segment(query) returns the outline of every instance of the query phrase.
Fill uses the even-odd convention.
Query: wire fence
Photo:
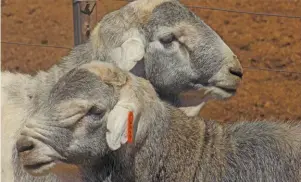
[[[2,44],[9,44],[13,45],[26,46],[42,47],[55,48],[62,49],[66,49],[70,50],[73,48],[61,46],[50,45],[36,44],[23,43],[17,42],[1,41]]]
[[[219,11],[231,13],[247,14],[249,15],[266,16],[278,17],[287,18],[297,19],[301,19],[301,16],[286,15],[280,14],[275,14],[259,12],[252,12],[246,11],[234,10],[221,8],[217,8],[204,6],[195,6],[187,5],[187,7],[191,8],[204,9],[208,10]]]
[[[275,13],[255,12],[246,11],[229,9],[211,7],[205,6],[187,5],[185,6],[189,8],[204,9],[213,11],[217,11],[229,13],[234,13],[251,15],[260,16],[275,17],[293,19],[301,19],[301,16],[279,14]],[[6,44],[22,46],[31,46],[49,48],[63,49],[70,50],[73,48],[69,47],[53,45],[33,44],[17,42],[3,41],[1,41],[1,44]],[[251,71],[263,71],[274,72],[283,73],[296,74],[300,74],[301,76],[301,72],[294,71],[290,71],[278,69],[261,68],[253,67],[249,67],[243,66],[244,69]],[[108,8],[104,2],[102,2],[106,10],[106,13],[109,12]],[[117,1],[127,2],[128,1],[122,0],[114,0]],[[79,0],[83,2],[88,2],[88,0]],[[94,2],[96,3],[100,0],[98,0]],[[96,10],[97,12],[97,7]]]

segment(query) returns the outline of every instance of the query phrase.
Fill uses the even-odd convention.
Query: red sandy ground
[[[301,19],[291,19],[275,17],[269,17],[205,10],[192,8],[202,19],[218,33],[238,56],[243,66],[248,67],[279,69],[290,71],[301,72]],[[236,96],[226,101],[211,101],[200,114],[204,117],[224,121],[247,119],[278,118],[284,120],[301,120],[301,74],[245,70],[245,76]],[[35,44],[57,45],[69,47],[73,47],[72,0],[66,0],[54,1],[46,0],[2,0],[2,41],[19,42]],[[2,69],[14,70],[25,73],[33,73],[38,70],[48,68],[59,60],[63,56],[68,54],[68,50],[62,49],[1,44]],[[197,1],[187,0],[182,2],[186,4],[258,12],[276,13],[301,16],[301,0],[254,0],[250,1],[244,0],[207,0]],[[124,2],[109,0],[100,0],[97,6],[97,18],[100,19],[104,13],[114,10],[122,6]]]

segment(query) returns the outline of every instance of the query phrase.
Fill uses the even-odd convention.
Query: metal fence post
[[[74,34],[74,46],[81,44],[86,41],[89,37],[92,26],[91,23],[91,19],[90,17],[93,11],[95,6],[96,6],[96,1],[98,0],[72,0],[73,6],[73,14]],[[92,3],[92,7],[90,7],[91,5]]]
[[[74,33],[74,44],[75,46],[80,44],[81,42],[81,32],[80,34],[81,26],[80,9],[80,4],[79,4],[80,2],[76,0],[72,0],[73,4],[73,17]]]

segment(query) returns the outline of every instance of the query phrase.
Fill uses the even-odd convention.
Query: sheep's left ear
[[[137,34],[133,35],[126,40],[121,46],[114,49],[110,52],[110,56],[111,58],[116,64],[121,69],[129,71],[130,70],[144,57],[145,51],[145,44],[143,39],[141,35],[136,33]]]
[[[111,150],[116,150],[120,148],[122,144],[124,144],[128,142],[132,142],[135,137],[135,135],[137,127],[137,123],[138,119],[137,118],[139,114],[136,106],[127,102],[121,101],[119,101],[110,113],[107,120],[107,125],[106,140],[108,145]],[[133,113],[132,117],[130,113]],[[131,123],[128,122],[130,121]]]

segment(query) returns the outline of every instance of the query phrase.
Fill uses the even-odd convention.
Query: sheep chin
[[[48,175],[55,166],[56,166],[56,162],[47,162],[49,163],[41,164],[32,165],[28,166],[30,165],[25,165],[24,168],[30,175],[35,176],[44,176]]]

